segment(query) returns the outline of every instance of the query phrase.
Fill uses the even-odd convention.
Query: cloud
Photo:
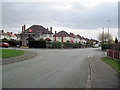
[[[2,20],[3,25],[3,29],[6,29],[7,31],[12,30],[16,32],[17,31],[21,30],[21,26],[24,24],[29,25],[35,24],[39,24],[48,27],[52,26],[55,27],[66,27],[73,30],[73,31],[82,30],[94,30],[98,28],[104,27],[108,27],[108,24],[107,19],[110,19],[111,21],[110,28],[117,28],[118,16],[117,15],[118,10],[117,3],[115,2],[100,2],[102,3],[95,2],[90,4],[83,2],[73,2],[73,0],[70,1],[72,2],[3,2],[2,5],[2,16],[3,22]]]

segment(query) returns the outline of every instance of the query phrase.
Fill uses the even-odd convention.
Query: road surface
[[[3,88],[90,88],[92,85],[92,75],[90,58],[94,57],[95,56],[102,56],[106,53],[99,52],[99,49],[89,48],[85,48],[87,49],[26,49],[27,51],[31,51],[37,53],[37,56],[31,59],[23,61],[5,65],[4,64],[2,68],[3,72]],[[113,81],[112,83],[114,83]]]

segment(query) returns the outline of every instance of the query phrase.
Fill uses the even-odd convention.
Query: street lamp
[[[108,23],[108,45],[109,43],[109,38],[110,40],[109,35],[109,30],[110,22],[112,21],[108,20],[107,19]]]

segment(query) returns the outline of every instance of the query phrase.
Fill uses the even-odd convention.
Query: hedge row
[[[77,43],[75,43],[63,42],[63,48],[77,48],[80,47],[78,48],[82,47]],[[57,42],[47,42],[46,45],[47,48],[61,48],[61,42],[59,42],[55,41]]]
[[[42,40],[44,41],[29,41],[29,45],[28,43],[29,48],[46,48],[46,41]]]
[[[103,44],[102,46],[102,50],[108,49],[119,50],[120,52],[120,44]]]
[[[30,48],[61,48],[61,42],[55,41],[57,42],[48,42],[44,40],[36,40],[38,41],[32,40],[34,41],[29,41],[28,46]],[[76,43],[64,42],[63,43],[63,48],[77,48],[86,47],[86,46]],[[4,42],[11,44],[10,45],[10,47],[17,47],[15,46],[20,45],[21,47],[22,43],[21,41],[9,40],[3,40],[5,41],[1,41]]]
[[[63,45],[64,48],[77,48],[82,47],[77,43],[72,43],[64,42]]]

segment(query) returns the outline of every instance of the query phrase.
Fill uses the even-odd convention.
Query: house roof
[[[70,34],[69,34],[65,31],[61,30],[63,31],[58,32],[56,35],[56,37],[62,37],[60,36],[67,37],[71,37]],[[53,36],[55,36],[54,34]]]
[[[12,33],[12,32],[7,32],[7,34],[11,37],[17,37],[13,34]]]
[[[70,36],[74,38],[79,38],[80,40],[79,36],[75,35],[74,33],[70,33]]]
[[[77,36],[81,39],[87,40],[86,39],[86,38],[82,36],[78,35]]]
[[[44,39],[47,41],[53,41],[49,38]]]
[[[20,38],[20,34],[13,34],[18,38]]]
[[[33,30],[32,31],[32,33],[41,34],[54,34],[52,32],[40,25],[33,25],[24,31],[26,32],[24,33],[29,33],[29,29]]]

